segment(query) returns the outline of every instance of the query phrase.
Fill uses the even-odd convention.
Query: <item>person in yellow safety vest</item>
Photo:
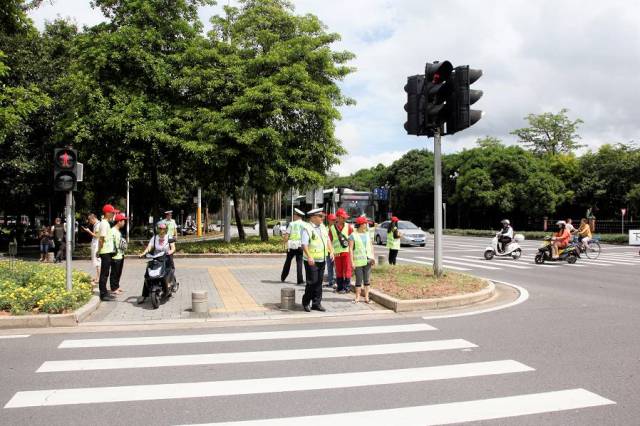
[[[326,259],[328,256],[333,260],[334,253],[333,248],[329,240],[327,229],[323,223],[324,213],[321,208],[316,208],[308,212],[310,223],[304,228],[301,241],[304,253],[303,257],[305,262],[306,284],[304,295],[302,297],[302,304],[305,311],[309,313],[312,309],[324,312],[326,309],[321,305],[322,297],[322,284]]]
[[[343,208],[339,208],[336,212],[337,221],[329,230],[329,236],[333,247],[333,251],[335,255],[335,267],[337,288],[337,292],[342,294],[350,292],[350,281],[352,274],[348,243],[348,239],[353,231],[352,226],[345,221],[350,217]]]
[[[387,234],[386,246],[389,250],[388,261],[390,265],[395,265],[398,252],[400,248],[401,244],[401,240],[402,234],[398,230],[398,225],[399,219],[393,215]]]
[[[124,214],[120,213],[115,216],[115,224],[111,229],[111,233],[114,243],[115,253],[112,257],[111,263],[110,284],[111,294],[120,294],[124,291],[121,289],[119,284],[123,268],[124,258],[124,247],[122,243],[122,235],[121,230],[125,225],[127,218]]]
[[[360,302],[361,289],[364,284],[364,295],[365,303],[370,303],[369,294],[371,268],[375,263],[372,239],[367,229],[367,221],[366,217],[358,217],[356,220],[356,231],[349,236],[349,245],[352,267],[355,273],[356,278],[354,303]]]
[[[116,299],[108,293],[107,286],[107,282],[109,279],[112,257],[115,253],[115,248],[111,234],[111,227],[109,223],[114,217],[115,208],[109,204],[103,205],[103,216],[98,228],[98,253],[100,258],[101,264],[99,282],[100,301],[112,301]]]
[[[302,219],[306,215],[300,210],[295,207],[293,214],[292,221],[284,232],[283,243],[287,249],[287,255],[281,274],[281,282],[284,282],[289,274],[292,260],[295,256],[297,272],[297,284],[300,285],[304,283],[303,274],[303,252],[301,242],[303,229],[305,228],[305,224]]]
[[[172,217],[173,210],[168,210],[164,212],[165,217],[166,218],[162,221],[165,222],[167,226],[167,237],[170,239],[176,240],[177,242],[177,225],[175,221]]]
[[[327,288],[332,288],[335,292],[337,289],[335,267],[333,260],[329,257],[327,257],[327,263],[326,267],[327,271]],[[331,228],[335,225],[337,218],[335,214],[331,213],[327,215],[327,227],[330,233]]]

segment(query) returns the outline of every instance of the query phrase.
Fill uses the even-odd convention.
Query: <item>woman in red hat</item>
[[[339,208],[336,213],[337,221],[329,230],[329,236],[332,243],[334,254],[334,259],[336,274],[337,292],[342,294],[350,292],[350,281],[352,273],[348,239],[353,232],[352,226],[345,221],[349,216],[343,208]]]
[[[399,219],[394,216],[391,219],[391,223],[389,227],[387,235],[386,246],[389,250],[388,261],[390,265],[396,265],[396,258],[401,245],[401,238],[402,234],[398,230],[398,225]]]
[[[364,284],[364,295],[365,303],[369,303],[370,274],[372,265],[375,264],[372,240],[367,229],[367,218],[361,216],[356,219],[356,230],[349,238],[350,257],[353,270],[354,270],[356,278],[354,303],[360,302],[361,289]]]

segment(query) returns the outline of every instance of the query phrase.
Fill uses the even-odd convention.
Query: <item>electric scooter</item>
[[[148,290],[151,302],[154,309],[158,308],[161,301],[167,300],[174,293],[178,290],[179,284],[175,278],[174,269],[167,267],[167,256],[165,252],[160,252],[156,254],[147,254],[145,258],[149,259],[145,274],[145,285]]]
[[[546,261],[552,262],[561,261],[566,261],[570,264],[574,264],[580,256],[580,251],[575,244],[571,243],[563,249],[559,249],[559,255],[557,259],[553,259],[552,254],[551,237],[545,237],[542,247],[539,248],[534,260],[536,264],[542,264]]]
[[[520,258],[522,254],[521,246],[518,243],[524,240],[525,238],[523,234],[515,234],[511,242],[507,244],[504,251],[502,252],[498,250],[498,244],[500,244],[498,240],[500,233],[498,233],[493,238],[490,245],[486,248],[484,252],[484,256],[486,260],[491,260],[494,256],[505,257],[510,257],[516,260]]]

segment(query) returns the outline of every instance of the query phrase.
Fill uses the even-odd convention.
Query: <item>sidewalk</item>
[[[305,285],[295,285],[295,262],[292,267],[288,282],[280,282],[280,273],[285,256],[281,258],[175,258],[176,274],[181,287],[175,295],[157,309],[153,309],[149,301],[141,305],[137,305],[137,299],[141,292],[146,263],[142,260],[126,258],[121,283],[124,294],[118,295],[116,302],[102,302],[97,311],[85,320],[92,322],[134,322],[158,320],[174,320],[200,318],[207,315],[191,313],[191,292],[196,291],[208,291],[209,318],[245,318],[250,317],[263,318],[276,315],[288,316],[306,314],[300,304]],[[352,303],[353,294],[343,295],[334,293],[332,289],[324,288],[323,305],[327,310],[327,314],[337,313],[352,314],[385,311],[383,307],[376,304]],[[284,287],[296,287],[296,305],[293,311],[280,311],[280,290]],[[89,261],[75,261],[73,267],[91,273],[92,267]]]

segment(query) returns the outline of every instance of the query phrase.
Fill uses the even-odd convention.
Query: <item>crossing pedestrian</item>
[[[127,244],[126,240],[122,238],[121,230],[125,225],[127,219],[125,215],[120,212],[114,219],[115,223],[111,230],[111,235],[114,243],[115,253],[112,257],[111,262],[110,285],[111,294],[121,294],[124,292],[120,287],[120,279],[122,274],[124,261],[124,255],[126,250]]]
[[[309,313],[312,309],[324,312],[326,310],[322,305],[322,280],[323,280],[326,258],[334,256],[333,248],[329,240],[328,232],[323,222],[324,213],[320,207],[307,212],[310,222],[303,230],[301,243],[303,248],[305,265],[306,279],[306,285],[304,294],[302,298],[302,304],[305,311]]]
[[[370,303],[369,295],[371,268],[375,264],[373,246],[371,237],[367,229],[367,221],[366,217],[358,217],[356,220],[356,231],[349,236],[349,247],[351,262],[356,278],[354,303],[359,303],[361,294],[361,290],[364,285],[364,299],[365,303]]]
[[[337,288],[337,292],[343,294],[350,291],[350,281],[352,273],[351,268],[351,263],[349,253],[348,239],[353,230],[352,226],[346,222],[349,216],[343,208],[339,208],[336,213],[336,223],[329,229],[329,236],[333,248],[333,252],[335,256],[335,267]]]
[[[303,251],[301,243],[302,234],[305,224],[302,219],[305,215],[303,211],[302,211],[295,207],[292,218],[292,221],[285,230],[283,238],[283,243],[287,248],[287,255],[281,274],[281,282],[285,281],[290,272],[292,259],[295,258],[296,262],[296,272],[297,284],[300,285],[304,283],[303,272]]]
[[[112,301],[116,299],[108,293],[107,286],[107,281],[109,280],[112,258],[115,253],[115,248],[112,236],[110,222],[113,218],[115,209],[112,205],[108,204],[103,206],[103,216],[101,221],[100,221],[98,233],[98,253],[101,259],[99,285],[100,299],[103,301]]]
[[[401,246],[401,238],[402,234],[398,230],[398,225],[399,219],[393,215],[387,234],[386,246],[389,250],[388,261],[390,265],[396,265],[396,260],[398,252]]]
[[[96,286],[99,282],[100,270],[100,265],[101,263],[98,252],[99,235],[99,230],[100,222],[97,217],[94,213],[90,213],[87,217],[91,229],[86,227],[82,227],[83,231],[87,233],[92,237],[91,246],[91,260],[93,265],[96,269],[96,275],[92,281]]]
[[[337,290],[337,287],[335,275],[335,267],[334,262],[329,255],[327,258],[327,287]],[[335,224],[337,218],[335,214],[331,213],[327,215],[328,229],[331,229]]]

